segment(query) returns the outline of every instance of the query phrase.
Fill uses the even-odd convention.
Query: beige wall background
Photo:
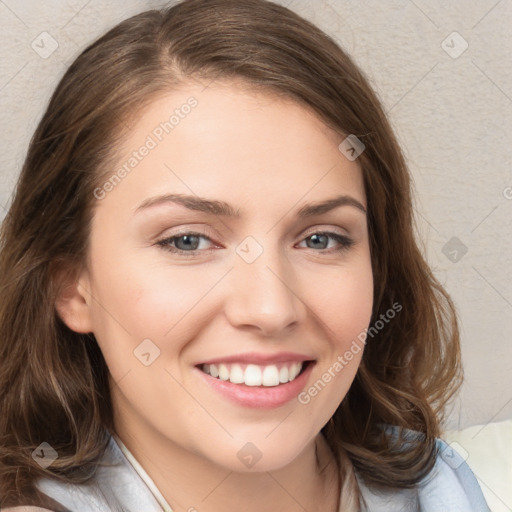
[[[466,381],[452,412],[448,426],[455,428],[512,418],[512,79],[512,0],[465,0],[446,2],[439,0],[278,0],[316,23],[338,41],[363,68],[382,100],[407,156],[416,188],[418,225],[429,262],[456,302],[460,314]],[[0,216],[4,217],[31,136],[53,90],[66,68],[86,45],[116,23],[143,10],[161,6],[166,2],[154,0],[57,0],[41,2],[34,0],[0,0],[0,106],[1,110],[0,169]]]

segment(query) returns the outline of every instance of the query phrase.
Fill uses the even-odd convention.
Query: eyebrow
[[[134,215],[151,207],[159,205],[172,203],[181,205],[188,209],[205,213],[229,217],[241,218],[240,209],[235,210],[231,205],[223,201],[216,200],[212,200],[195,196],[179,194],[165,194],[147,199],[141,203],[135,211]],[[328,212],[338,207],[345,206],[351,206],[356,208],[366,214],[366,210],[362,203],[353,197],[348,195],[341,195],[321,202],[313,203],[307,203],[300,208],[297,213],[297,218],[307,218]]]

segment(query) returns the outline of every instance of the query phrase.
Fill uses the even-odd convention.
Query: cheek
[[[145,340],[149,339],[156,345],[165,359],[172,359],[181,349],[180,340],[187,340],[187,333],[210,320],[204,306],[209,302],[203,299],[219,279],[216,272],[202,272],[200,280],[191,267],[179,266],[172,268],[165,264],[125,258],[114,266],[101,264],[107,259],[98,257],[97,261],[93,294],[94,300],[93,316],[94,332],[113,375],[125,373],[134,363],[134,351]]]
[[[344,396],[350,386],[359,366],[364,351],[366,334],[371,318],[373,306],[373,279],[370,258],[360,258],[358,265],[351,265],[333,272],[329,279],[325,278],[318,281],[310,296],[311,304],[326,338],[329,342],[329,348],[317,371],[321,380],[320,385],[329,383],[330,395],[333,400]],[[323,399],[328,399],[325,394]]]
[[[338,269],[323,278],[315,279],[316,283],[310,295],[310,304],[320,319],[325,323],[327,332],[334,336],[335,344],[340,348],[367,327],[370,321],[373,307],[373,279],[371,267],[369,260],[362,260],[360,264]]]
[[[307,417],[315,418],[319,425],[324,425],[335,412],[346,395],[355,377],[363,355],[365,336],[371,318],[373,302],[373,278],[369,260],[361,260],[361,265],[353,265],[333,272],[329,279],[320,279],[313,289],[310,296],[318,327],[328,341],[328,347],[314,370],[314,374],[308,386],[297,397],[299,403],[304,407],[303,412]]]

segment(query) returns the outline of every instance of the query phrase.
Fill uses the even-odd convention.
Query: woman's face
[[[93,332],[109,366],[116,428],[134,439],[158,439],[161,445],[190,453],[235,471],[246,471],[255,456],[260,471],[278,469],[296,458],[332,416],[351,385],[362,356],[361,334],[369,324],[372,309],[373,285],[362,174],[357,160],[351,161],[337,147],[344,140],[299,104],[248,91],[231,81],[204,86],[192,84],[155,101],[137,120],[119,153],[118,164],[107,177],[111,180],[95,191],[96,205],[91,232],[88,268],[81,274],[78,288],[83,296],[82,329]],[[293,378],[303,360],[302,373]]]

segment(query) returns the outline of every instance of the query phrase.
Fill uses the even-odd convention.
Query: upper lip
[[[202,361],[197,365],[206,364],[233,363],[240,363],[262,365],[266,365],[287,362],[301,362],[314,360],[315,359],[307,355],[289,352],[282,352],[271,354],[265,354],[252,352],[238,354],[218,357]]]

